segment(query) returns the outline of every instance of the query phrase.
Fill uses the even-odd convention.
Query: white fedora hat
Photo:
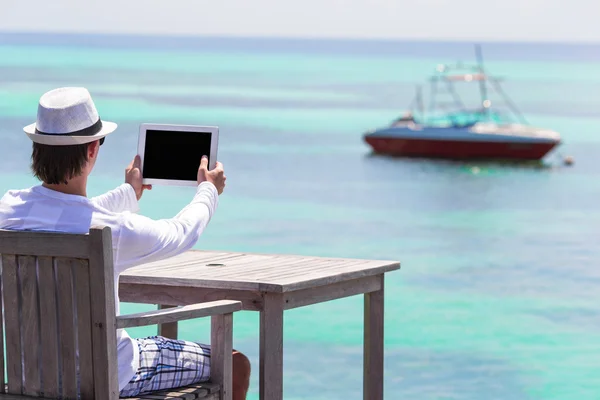
[[[36,122],[23,128],[25,132],[32,141],[40,144],[61,146],[66,145],[75,145],[87,143],[100,139],[115,131],[117,127],[115,123],[101,120],[88,90],[80,87],[66,87],[52,90],[42,95],[39,102]]]

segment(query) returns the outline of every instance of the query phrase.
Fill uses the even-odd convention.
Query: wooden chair
[[[173,322],[187,319],[211,316],[211,382],[138,397],[142,399],[211,399],[230,400],[232,380],[232,313],[241,309],[241,302],[224,300],[121,316],[115,316],[112,242],[110,228],[91,228],[89,235],[0,230],[1,275],[0,298],[3,302],[4,325],[0,306],[0,339],[5,334],[6,348],[0,345],[0,400],[21,400],[27,397],[54,399],[82,399],[113,400],[119,398],[117,372],[116,329]],[[7,367],[7,382],[5,382],[4,360]]]

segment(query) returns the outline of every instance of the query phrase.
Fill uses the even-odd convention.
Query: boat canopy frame
[[[485,71],[480,45],[475,46],[477,64],[466,64],[459,62],[452,64],[441,64],[437,66],[436,73],[429,78],[430,88],[430,101],[426,111],[424,107],[422,93],[422,85],[417,86],[416,94],[409,106],[410,114],[413,119],[416,112],[425,120],[427,115],[437,109],[444,109],[448,115],[454,114],[477,115],[481,117],[481,121],[490,122],[496,116],[510,121],[511,117],[495,109],[492,112],[492,102],[489,97],[489,89],[498,94],[513,115],[513,118],[524,124],[529,124],[524,116],[513,101],[503,89],[501,85],[502,78],[490,75]],[[470,110],[465,104],[455,88],[455,83],[479,83],[480,107]],[[444,93],[450,96],[450,101],[438,101],[437,97]],[[450,107],[455,110],[453,113],[447,112]]]

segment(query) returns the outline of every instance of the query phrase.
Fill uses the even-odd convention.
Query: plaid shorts
[[[136,374],[120,392],[120,397],[133,397],[143,393],[180,387],[200,382],[208,381],[210,376],[210,346],[182,340],[174,340],[159,336],[137,339],[140,357],[140,365]]]

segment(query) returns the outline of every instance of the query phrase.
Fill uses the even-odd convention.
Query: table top
[[[401,264],[397,261],[354,259],[268,254],[204,251],[193,250],[168,259],[143,265],[129,269],[121,275],[120,282],[125,283],[237,290],[281,293],[322,286],[380,274],[399,269]]]

